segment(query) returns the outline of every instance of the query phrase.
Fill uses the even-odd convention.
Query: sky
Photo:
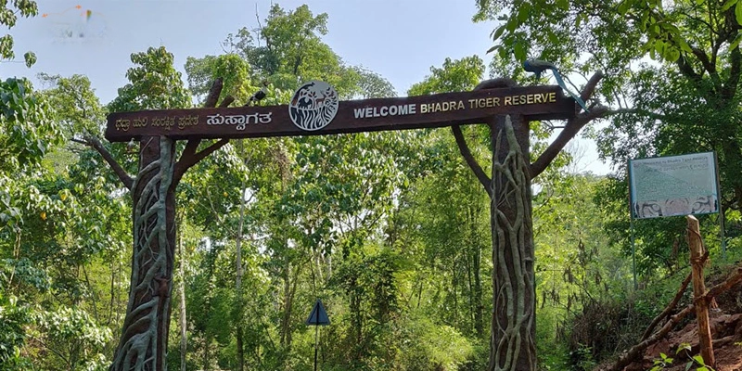
[[[253,30],[258,27],[257,12],[264,21],[273,2],[288,11],[306,3],[314,14],[328,13],[328,34],[322,38],[347,64],[361,66],[380,74],[391,82],[400,96],[404,96],[409,87],[429,75],[431,66],[440,66],[447,57],[457,59],[477,54],[487,63],[492,58],[485,52],[493,45],[489,35],[497,26],[496,21],[473,23],[472,18],[476,11],[476,0],[281,0],[97,0],[93,1],[37,0],[39,16],[29,19],[21,18],[10,32],[14,37],[15,51],[21,61],[24,51],[33,50],[39,59],[30,70],[22,63],[0,63],[0,78],[23,76],[30,78],[37,84],[35,77],[40,72],[65,76],[86,74],[102,103],[107,103],[115,97],[118,89],[127,83],[125,73],[132,65],[129,55],[154,47],[164,46],[174,55],[176,68],[184,74],[183,67],[187,58],[222,54],[221,41],[244,26]],[[598,160],[594,143],[580,138],[572,145],[583,153],[575,169],[600,174],[608,173],[610,168]]]

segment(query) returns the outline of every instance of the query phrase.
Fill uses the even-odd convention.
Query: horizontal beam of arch
[[[526,120],[567,119],[575,116],[577,108],[574,99],[565,96],[559,86],[529,86],[523,87],[503,88],[409,97],[340,101],[335,115],[327,126],[314,130],[305,130],[292,123],[288,105],[226,108],[213,108],[158,110],[113,113],[108,116],[108,124],[105,136],[110,142],[122,142],[149,136],[167,136],[174,139],[209,138],[247,138],[289,136],[322,135],[389,130],[399,130],[441,127],[455,125],[483,123],[489,117],[496,115],[523,115]]]

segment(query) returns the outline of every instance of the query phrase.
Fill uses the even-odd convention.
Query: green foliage
[[[658,371],[663,369],[668,366],[672,365],[672,363],[674,359],[669,357],[664,353],[660,353],[660,358],[653,361],[653,367],[649,370],[652,371]]]
[[[408,92],[409,95],[422,95],[452,92],[456,92],[472,90],[481,80],[485,71],[485,66],[483,61],[477,56],[472,56],[463,58],[459,60],[453,60],[446,58],[441,68],[431,67],[431,75],[427,76],[424,81],[413,85]]]
[[[514,64],[529,56],[555,62],[563,71],[587,73],[601,68],[606,76],[599,88],[602,97],[609,103],[624,109],[613,116],[612,124],[592,134],[598,139],[601,154],[623,170],[628,158],[706,151],[715,151],[719,157],[721,181],[724,192],[722,205],[726,210],[739,208],[742,187],[737,176],[742,159],[739,149],[739,89],[741,57],[738,15],[742,13],[742,6],[735,0],[720,2],[682,0],[669,2],[624,0],[608,1],[518,1],[484,0],[478,2],[479,10],[476,21],[500,16],[502,24],[492,35],[497,40],[494,48],[502,59]],[[657,63],[648,64],[641,60],[647,56],[655,58]]]
[[[7,0],[0,3],[0,25],[5,26],[9,29],[14,27],[18,19],[18,14],[25,18],[38,15],[38,8],[36,2],[32,0],[16,0],[9,4]],[[12,60],[15,58],[13,38],[9,33],[0,37],[0,61],[8,59]],[[29,68],[36,62],[36,57],[34,53],[30,52],[25,52],[24,59],[26,64]]]
[[[464,162],[448,129],[234,141],[192,168],[178,188],[178,244],[176,289],[185,284],[187,369],[236,369],[241,349],[246,370],[312,370],[315,329],[304,324],[314,301],[321,297],[333,324],[320,330],[322,370],[480,370],[486,368],[492,311],[492,269],[487,195]],[[0,357],[4,369],[104,369],[113,351],[127,301],[130,235],[128,196],[96,152],[61,139],[101,134],[106,112],[191,107],[191,93],[201,101],[216,77],[224,78],[223,95],[232,94],[240,106],[267,80],[268,97],[258,104],[285,104],[298,84],[315,78],[332,83],[344,98],[394,96],[394,89],[385,78],[360,66],[348,66],[322,39],[329,31],[327,14],[313,14],[306,5],[287,11],[275,5],[256,32],[244,28],[227,38],[228,54],[186,60],[187,90],[164,47],[133,54],[127,83],[107,108],[100,104],[86,76],[40,76],[48,89],[33,94],[27,81],[10,79],[2,84],[2,148],[10,148],[0,163]],[[515,61],[530,55],[553,61],[565,70],[586,72],[600,65],[610,77],[600,86],[602,98],[614,103],[628,95],[638,112],[619,116],[604,130],[594,133],[604,154],[619,164],[634,156],[679,153],[700,148],[719,152],[730,230],[729,249],[732,257],[742,244],[735,231],[742,218],[732,202],[739,166],[733,150],[723,151],[738,140],[738,100],[717,95],[716,77],[706,71],[699,79],[678,79],[682,66],[642,67],[638,73],[625,72],[625,65],[644,56],[685,59],[698,71],[701,67],[672,35],[694,36],[692,45],[708,49],[709,41],[688,32],[696,26],[677,9],[636,2],[484,1],[478,18],[486,19],[505,9],[503,27],[494,32],[501,42],[490,71],[527,83]],[[625,179],[569,173],[575,154],[566,153],[539,177],[532,202],[536,260],[537,344],[541,369],[589,368],[616,349],[630,343],[677,289],[678,261],[684,261],[683,227],[676,218],[636,223],[639,272],[649,288],[633,295],[630,290],[628,227]],[[476,56],[446,60],[406,93],[413,95],[472,90],[486,74],[486,61]],[[463,131],[474,155],[488,172],[490,140],[483,125],[469,125]],[[180,291],[173,289],[169,368],[179,367]],[[730,77],[734,41],[724,40],[717,56],[720,80]],[[122,145],[103,144],[131,174],[137,169],[137,156]],[[551,133],[547,126],[533,124],[532,155],[541,154]],[[713,254],[718,250],[714,216],[702,219],[706,241]],[[242,292],[235,292],[236,235],[242,235]],[[656,23],[662,11],[679,29]],[[648,14],[644,25],[624,21]],[[702,120],[717,122],[712,137]],[[576,57],[587,49],[595,53],[585,60]],[[728,11],[737,12],[737,1],[727,1]],[[242,348],[238,350],[237,331],[242,332]],[[664,121],[646,119],[661,113]]]
[[[362,67],[351,67],[348,76],[355,81],[351,81],[351,86],[356,86],[357,90],[355,98],[362,99],[394,97],[396,94],[393,85],[387,80],[378,74]]]
[[[200,59],[188,57],[185,67],[188,77],[189,88],[199,100],[204,100],[212,82],[217,78],[223,78],[223,88],[222,92],[223,96],[232,95],[236,100],[235,106],[244,104],[253,93],[259,89],[253,86],[258,85],[258,81],[251,82],[252,75],[251,70],[251,66],[242,58],[235,54],[228,54],[219,56],[206,56]]]
[[[42,92],[45,101],[54,109],[49,118],[59,125],[66,138],[71,138],[85,134],[100,135],[104,131],[105,114],[104,109],[97,98],[88,78],[83,75],[74,75],[68,78],[57,75],[50,75],[42,73],[38,76],[42,82],[49,84],[49,88]]]
[[[564,317],[560,310],[549,306],[549,309],[542,308],[537,310],[536,323],[536,329],[538,364],[540,370],[565,370],[570,368],[569,346],[562,340],[562,335],[557,332],[563,331],[564,322]]]
[[[323,335],[323,343],[337,344],[338,350],[324,362],[326,368],[345,369],[431,368],[481,364],[486,334],[474,346],[465,334],[477,333],[470,315],[478,306],[463,297],[487,290],[478,268],[468,268],[470,274],[476,269],[479,291],[461,279],[482,244],[473,243],[466,253],[456,257],[454,244],[436,262],[449,274],[448,256],[455,256],[453,271],[456,291],[442,298],[434,292],[444,286],[431,284],[438,276],[431,271],[419,275],[414,270],[421,262],[417,254],[408,253],[410,234],[396,217],[395,192],[409,189],[413,174],[433,174],[431,166],[456,167],[459,175],[471,180],[450,138],[446,137],[445,152],[423,147],[416,141],[425,141],[440,147],[440,140],[410,133],[377,133],[327,137],[314,137],[274,140],[255,140],[224,148],[185,179],[181,187],[187,200],[188,217],[213,239],[210,249],[197,249],[193,259],[197,262],[188,296],[189,322],[196,325],[192,331],[196,364],[232,367],[237,352],[233,336],[213,327],[230,319],[221,308],[234,301],[227,279],[233,248],[230,241],[237,232],[240,188],[243,181],[247,188],[247,207],[243,233],[252,241],[243,246],[243,259],[257,264],[246,277],[256,289],[244,297],[244,335],[245,365],[263,369],[311,369],[313,334],[302,324],[316,297],[321,295],[334,324]],[[186,66],[192,91],[203,95],[219,61],[241,55],[250,63],[250,84],[255,85],[263,78],[271,82],[266,104],[285,103],[298,80],[289,66],[268,64],[272,55],[302,55],[300,69],[307,72],[299,77],[327,79],[323,73],[338,67],[314,67],[337,63],[333,59],[309,57],[322,54],[323,44],[315,51],[312,37],[303,40],[287,34],[290,22],[306,23],[306,27],[322,26],[300,8],[293,12],[274,12],[266,21],[266,35],[287,51],[257,49],[249,33],[243,32],[228,40],[238,54],[189,60]],[[341,82],[335,86],[345,96],[384,96],[394,93],[386,81],[368,70],[342,67]],[[448,213],[443,204],[435,212],[447,213],[451,224],[446,228],[440,222],[441,236],[451,232],[456,218],[476,210],[472,228],[458,238],[468,244],[481,238],[481,197],[475,197],[458,213]],[[412,298],[416,296],[421,313],[433,312],[428,324],[402,338],[399,332],[411,327]],[[482,70],[467,78],[473,88],[484,69],[482,60],[471,59]],[[448,172],[424,182],[444,186]],[[425,280],[425,297],[416,294],[415,280]],[[469,185],[454,188],[463,194],[478,187]],[[455,348],[443,348],[439,338],[450,340]],[[428,239],[431,255],[438,247],[434,238]],[[452,305],[466,311],[446,310],[440,304]],[[428,336],[430,340],[420,344],[416,336]],[[480,332],[487,316],[480,316]],[[235,75],[225,71],[225,81]],[[277,75],[264,74],[271,67]],[[253,57],[239,50],[252,50]],[[415,354],[414,360],[404,354]]]
[[[151,109],[184,108],[190,107],[191,103],[190,93],[183,85],[180,73],[173,66],[174,56],[163,47],[155,48],[151,47],[145,52],[131,54],[131,62],[138,66],[128,69],[126,76],[130,83],[119,89],[118,95],[109,105],[110,112],[131,111]]]
[[[536,260],[537,330],[537,346],[540,363],[546,369],[564,369],[571,365],[580,369],[589,369],[602,355],[601,351],[614,345],[617,338],[612,324],[626,326],[626,322],[620,322],[620,310],[609,305],[597,305],[604,300],[608,300],[619,290],[626,286],[630,275],[628,262],[608,242],[603,229],[603,205],[594,202],[592,198],[605,184],[607,180],[588,174],[566,174],[559,172],[555,178],[547,178],[533,200],[533,222]]]
[[[29,367],[29,361],[20,353],[28,336],[28,327],[34,323],[35,308],[24,299],[29,296],[46,292],[50,285],[49,278],[45,271],[33,266],[31,261],[24,259],[17,260],[5,259],[0,262],[0,304],[0,369],[7,370],[21,370]],[[19,296],[14,292],[23,292]]]
[[[594,351],[591,347],[579,344],[576,350],[570,351],[570,357],[573,362],[573,367],[571,368],[581,371],[587,371],[592,370],[598,365],[593,355]]]
[[[5,173],[21,170],[28,166],[37,165],[51,145],[59,144],[61,139],[59,126],[48,118],[49,112],[49,105],[33,91],[29,81],[25,79],[8,78],[0,83],[0,148],[2,148],[2,154],[0,162],[0,169]]]
[[[689,359],[685,366],[685,370],[690,370],[694,366],[699,366],[694,370],[699,371],[715,371],[712,367],[706,365],[702,356],[698,355],[691,357],[688,353],[690,352],[691,348],[690,344],[686,343],[681,343],[677,349],[676,354],[680,355],[681,351]],[[653,366],[649,371],[659,371],[671,367],[675,359],[670,357],[663,353],[660,353],[660,358],[654,359],[653,362]]]
[[[38,332],[35,336],[47,350],[55,354],[57,359],[52,358],[48,360],[47,368],[63,367],[70,370],[101,370],[105,368],[106,357],[100,354],[104,346],[112,337],[111,330],[97,324],[93,318],[86,312],[77,308],[61,308],[57,310],[42,312],[37,315],[35,320]]]
[[[451,370],[460,369],[474,353],[474,348],[469,340],[453,328],[447,325],[434,323],[426,316],[417,317],[413,314],[400,324],[402,347],[400,351],[400,365],[405,365],[407,370],[428,370],[432,369]]]
[[[566,335],[571,355],[570,364],[576,365],[586,360],[593,362],[608,359],[637,343],[635,339],[640,339],[648,324],[665,309],[666,305],[673,299],[683,278],[689,273],[690,269],[686,264],[685,268],[661,279],[657,279],[645,288],[636,291],[630,290],[631,284],[624,279],[623,287],[616,285],[611,294],[599,300],[590,301],[578,312],[572,314],[563,325],[569,330]],[[681,308],[692,303],[692,290],[686,290],[677,306]],[[680,345],[674,361],[676,365],[685,346]],[[657,360],[668,365],[669,361],[661,358]],[[720,272],[728,272],[727,268],[722,268]],[[621,331],[615,331],[619,326]],[[681,356],[686,359],[686,353]]]
[[[328,33],[327,24],[328,15],[325,13],[315,16],[305,4],[295,10],[287,12],[275,3],[270,10],[264,27],[259,30],[259,37],[267,42],[262,46],[255,46],[251,34],[245,29],[240,30],[237,35],[237,40],[229,45],[247,58],[259,75],[274,79],[280,82],[278,85],[297,87],[301,82],[322,76],[329,79],[322,79],[340,89],[332,75],[339,73],[340,59],[320,38]]]
[[[293,91],[302,83],[312,80],[321,80],[331,84],[342,98],[391,96],[395,93],[390,83],[379,75],[360,67],[348,66],[320,38],[329,32],[327,27],[328,15],[324,13],[315,16],[306,4],[288,12],[274,3],[260,29],[255,31],[258,42],[248,28],[242,28],[235,34],[229,34],[224,44],[230,51],[239,55],[248,62],[254,74],[252,81],[256,86],[259,81],[266,80],[279,89]],[[191,63],[196,76],[193,81],[199,91],[203,91],[203,68]]]
[[[10,368],[27,369],[42,361],[24,351],[29,335],[36,340],[35,327],[52,300],[43,298],[50,291],[59,292],[57,299],[71,298],[80,299],[84,294],[83,286],[76,283],[69,269],[87,261],[100,247],[95,241],[110,240],[111,234],[103,234],[104,229],[95,225],[101,219],[89,218],[86,207],[78,207],[78,200],[70,190],[71,186],[65,181],[63,173],[53,174],[53,170],[45,162],[50,153],[57,151],[65,133],[52,108],[45,93],[33,92],[27,80],[9,79],[2,83],[2,114],[0,122],[3,126],[1,138],[7,152],[0,168],[0,182],[2,190],[0,213],[0,256],[3,260],[0,278],[3,294],[0,305],[4,320],[2,347],[4,364]],[[98,216],[103,215],[98,207]]]
[[[196,58],[188,56],[184,67],[187,75],[188,88],[199,101],[204,100],[213,81],[213,67],[216,61],[217,56],[206,56],[202,58]]]
[[[104,113],[85,76],[66,78],[41,74],[41,80],[50,85],[49,89],[34,93],[27,80],[9,79],[2,83],[2,108],[0,138],[8,151],[0,167],[1,200],[0,213],[0,257],[3,261],[0,274],[3,297],[0,309],[8,320],[7,337],[3,342],[5,365],[19,369],[55,369],[96,370],[105,368],[112,340],[111,329],[116,326],[115,306],[121,305],[123,270],[120,260],[128,225],[124,202],[108,180],[100,176],[104,171],[91,152],[75,145],[64,145],[64,139],[86,134],[96,135],[101,132]],[[102,301],[102,292],[111,297]]]
[[[248,85],[249,81],[250,67],[244,60],[237,55],[233,54],[226,55],[217,57],[214,64],[212,74],[212,81],[220,77],[223,79],[223,87],[222,94],[234,96],[238,102],[246,103],[248,98],[253,92],[254,88]]]
[[[58,276],[43,260],[67,255],[68,251],[58,252],[59,242],[63,239],[62,234],[54,234],[55,227],[65,226],[66,216],[75,209],[65,210],[64,200],[70,198],[70,193],[58,188],[54,183],[45,163],[45,157],[58,148],[63,138],[62,126],[53,118],[52,108],[43,93],[34,92],[28,80],[10,78],[0,84],[0,139],[4,153],[0,162],[0,270],[0,315],[2,324],[0,344],[0,361],[5,369],[30,369],[35,360],[24,351],[27,339],[34,336],[30,331],[44,311],[42,298],[51,290],[62,289],[65,284],[64,275]],[[30,6],[26,3],[16,2],[16,6]]]
[[[22,369],[24,362],[20,354],[20,350],[24,343],[26,336],[26,327],[31,321],[31,316],[29,312],[29,308],[18,303],[18,298],[11,294],[10,295],[0,292],[0,364],[3,370],[7,370]]]

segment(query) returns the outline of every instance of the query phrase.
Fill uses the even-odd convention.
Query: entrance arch
[[[558,86],[516,86],[509,78],[483,82],[474,91],[408,97],[340,101],[333,88],[322,81],[307,82],[297,90],[288,105],[235,107],[227,108],[233,100],[227,96],[217,108],[222,86],[218,79],[210,91],[205,108],[111,113],[108,117],[105,138],[112,142],[138,141],[140,145],[139,170],[136,177],[131,178],[97,142],[92,144],[103,156],[132,194],[133,250],[129,300],[123,327],[111,370],[128,370],[133,363],[145,369],[163,370],[170,318],[170,304],[175,246],[175,188],[188,169],[232,139],[268,137],[316,135],[443,127],[451,126],[461,153],[490,197],[493,257],[498,273],[492,276],[496,293],[489,369],[535,369],[535,349],[531,349],[534,334],[533,251],[530,209],[530,180],[541,173],[570,139],[588,122],[605,114],[607,108],[600,106],[580,114],[574,99],[565,97]],[[481,123],[489,125],[494,148],[492,174],[488,176],[472,156],[461,133],[460,125]],[[559,138],[532,164],[529,158],[529,121],[564,118],[569,121]],[[603,75],[597,72],[583,90],[582,99],[587,100]],[[176,160],[175,143],[179,140],[188,140],[182,154]],[[220,139],[215,143],[198,152],[203,139]]]

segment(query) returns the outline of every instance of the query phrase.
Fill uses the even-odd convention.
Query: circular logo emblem
[[[338,96],[333,87],[326,83],[321,81],[312,81],[305,84],[298,89],[293,96],[288,106],[289,110],[289,115],[293,123],[301,129],[308,131],[315,131],[326,127],[334,118],[337,113],[339,104]]]

